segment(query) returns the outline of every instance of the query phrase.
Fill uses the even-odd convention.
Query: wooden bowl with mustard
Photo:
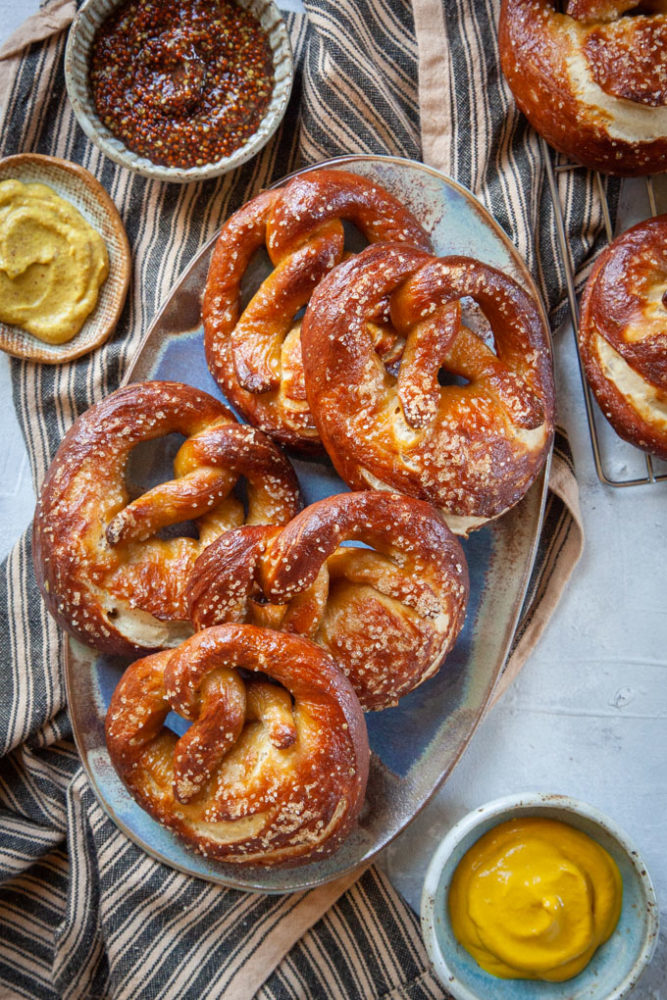
[[[22,153],[0,160],[0,349],[22,359],[54,364],[71,361],[101,345],[113,332],[125,303],[131,270],[130,248],[124,226],[115,205],[100,183],[83,167],[60,158],[32,153]]]

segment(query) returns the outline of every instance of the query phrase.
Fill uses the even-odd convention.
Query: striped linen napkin
[[[225,890],[183,875],[150,859],[116,829],[96,800],[74,751],[65,700],[62,638],[43,607],[32,575],[29,533],[16,546],[0,573],[0,605],[5,609],[0,638],[4,668],[0,673],[0,997],[58,998],[311,998],[433,998],[447,995],[430,970],[414,914],[375,867],[312,891],[282,897]],[[298,71],[285,125],[261,155],[232,174],[203,184],[184,186],[155,183],[118,168],[89,143],[75,121],[66,97],[63,75],[65,31],[77,8],[71,0],[51,0],[0,50],[0,153],[38,151],[80,162],[100,179],[121,211],[133,251],[134,270],[129,299],[115,335],[103,348],[61,368],[12,360],[14,398],[37,488],[63,435],[78,414],[117,387],[153,314],[181,271],[233,210],[275,179],[301,165],[345,153],[391,153],[422,160],[447,172],[478,195],[520,249],[541,286],[555,325],[564,296],[564,272],[559,264],[541,146],[516,109],[499,72],[495,37],[499,0],[305,0],[306,13],[286,15]],[[515,646],[498,690],[516,674],[539,636],[579,556],[582,538],[572,460],[563,434],[558,436],[544,531]],[[602,238],[601,208],[590,175],[578,170],[560,177],[570,247],[582,275]]]

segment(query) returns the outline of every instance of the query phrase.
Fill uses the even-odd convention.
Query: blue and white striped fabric
[[[62,637],[45,611],[32,577],[30,535],[20,541],[0,572],[2,670],[0,674],[0,996],[40,998],[249,998],[431,998],[447,996],[429,969],[415,915],[376,869],[313,892],[279,897],[224,890],[187,877],[150,859],[116,829],[95,799],[73,747],[64,693]],[[115,336],[99,350],[63,367],[12,361],[14,400],[37,488],[64,433],[79,413],[117,387],[150,319],[182,269],[232,211],[267,184],[301,164],[353,152],[388,153],[434,161],[480,196],[526,257],[552,310],[562,301],[564,279],[557,257],[539,143],[518,114],[499,72],[495,40],[498,0],[306,0],[306,13],[287,15],[297,65],[296,82],[285,124],[262,154],[237,172],[204,184],[171,187],[130,174],[103,157],[78,128],[66,98],[63,75],[64,30],[76,4],[52,0],[32,25],[34,43],[1,59],[0,151],[5,155],[31,150],[78,161],[99,178],[121,211],[133,251],[134,267],[130,295]],[[508,677],[523,661],[579,552],[575,486],[566,441],[558,439],[559,486],[550,499],[543,541]],[[562,179],[570,244],[578,265],[590,258],[602,226],[592,180],[583,170]],[[419,104],[438,107],[440,119],[420,118]],[[440,54],[439,74],[433,72],[433,45]]]

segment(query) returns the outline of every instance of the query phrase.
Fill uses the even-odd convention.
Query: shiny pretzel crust
[[[499,26],[500,59],[503,71],[519,107],[537,131],[558,150],[590,168],[627,177],[663,171],[667,168],[667,5],[660,3],[644,4],[598,0],[571,0],[564,15],[555,11],[554,0],[503,0]],[[626,17],[620,15],[637,9],[649,12]]]
[[[89,646],[118,655],[173,645],[192,632],[184,594],[186,582],[201,550],[224,531],[244,523],[243,505],[230,494],[241,474],[248,479],[249,523],[286,523],[300,507],[299,485],[288,461],[270,439],[253,428],[239,425],[229,410],[207,394],[179,382],[143,382],[121,388],[79,417],[60,445],[42,486],[35,515],[33,538],[36,578],[49,610],[61,626]],[[126,464],[135,445],[178,431],[187,438],[174,459],[175,480],[158,485],[130,503],[125,478]],[[160,528],[194,519],[199,537],[158,538]]]
[[[603,412],[619,435],[641,449],[667,460],[667,214],[635,225],[619,237],[601,254],[588,280],[582,300],[579,334],[580,352],[588,380]]]
[[[353,488],[396,489],[441,507],[451,529],[462,534],[509,509],[523,496],[543,466],[553,435],[553,386],[548,335],[537,304],[510,278],[478,261],[462,257],[433,258],[421,251],[392,244],[378,244],[339,266],[317,288],[303,321],[302,346],[309,401],[323,441],[339,474]],[[372,348],[367,317],[377,315],[378,303],[384,303],[391,327],[407,339],[397,377],[387,370]],[[462,322],[461,301],[475,300],[492,328],[497,355]],[[439,385],[441,368],[466,379],[467,385]]]
[[[469,587],[467,567],[462,548],[433,506],[413,498],[376,491],[336,495],[310,505],[283,528],[245,527],[229,533],[208,548],[196,562],[188,589],[192,616],[196,628],[232,621],[246,621],[308,636],[329,651],[349,678],[365,710],[377,710],[396,704],[400,698],[439,670],[463,626]],[[342,541],[357,540],[370,548],[342,547]]]
[[[352,829],[363,803],[368,774],[369,750],[363,713],[349,683],[325,650],[303,638],[247,625],[224,625],[198,632],[175,650],[164,651],[135,662],[125,672],[112,697],[106,720],[106,742],[113,765],[139,805],[201,853],[221,861],[247,865],[282,866],[319,859],[333,852]],[[171,709],[193,722],[181,739],[163,725]],[[261,681],[243,679],[237,668],[265,675]]]
[[[404,242],[428,249],[431,243],[420,225],[402,204],[379,185],[359,175],[339,170],[321,169],[294,177],[284,188],[263,192],[240,208],[223,227],[214,250],[203,299],[206,356],[212,374],[228,398],[250,423],[259,427],[284,444],[309,452],[322,449],[306,399],[297,314],[306,304],[317,284],[343,258],[344,234],[341,219],[353,222],[371,243],[386,240]],[[274,269],[242,309],[242,281],[255,252],[266,247]]]

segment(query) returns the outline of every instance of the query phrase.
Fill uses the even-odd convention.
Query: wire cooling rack
[[[544,149],[547,177],[554,206],[557,235],[566,278],[568,300],[588,423],[589,434],[598,478],[606,485],[619,488],[653,484],[667,480],[667,465],[623,441],[613,430],[601,413],[586,379],[578,348],[579,310],[576,293],[574,269],[565,230],[563,208],[558,189],[557,174],[564,171],[581,169],[577,164],[554,162],[553,153],[542,139]],[[611,215],[602,176],[596,173],[596,183],[601,202],[607,241],[611,242],[614,236]],[[645,182],[649,216],[657,215],[656,199],[653,180],[650,176]]]

